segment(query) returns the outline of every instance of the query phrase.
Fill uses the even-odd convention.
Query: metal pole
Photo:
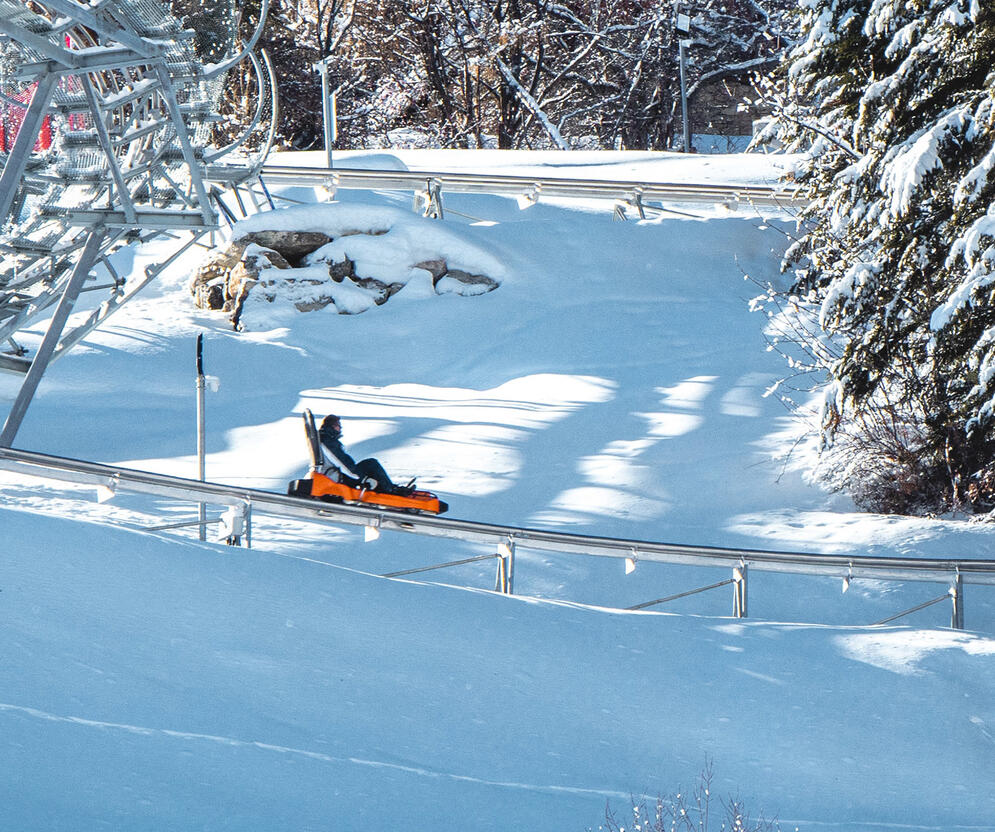
[[[328,64],[323,60],[316,64],[321,77],[324,144],[328,169],[333,167],[332,150],[334,139],[333,116],[330,90]]]
[[[196,361],[197,377],[196,381],[197,399],[197,439],[198,477],[201,482],[206,482],[206,419],[205,390],[206,382],[203,370],[203,333],[197,336]],[[200,523],[199,540],[206,541],[206,504],[201,501],[198,505],[198,515]]]
[[[738,567],[733,570],[734,594],[734,617],[740,618],[744,618],[748,617],[747,597],[747,581],[748,567],[744,562]]]
[[[80,78],[92,115],[92,119],[102,148],[107,159],[111,174],[117,188],[119,199],[128,224],[137,225],[134,205],[115,153],[113,144],[89,75],[81,73]]]
[[[333,146],[337,139],[337,98],[340,87],[331,92],[331,136]],[[329,167],[331,167],[331,163],[329,161]]]
[[[495,590],[506,594],[513,594],[514,581],[515,545],[513,539],[509,538],[508,542],[498,544],[498,552],[496,556],[499,560]]]
[[[0,447],[10,448],[29,405],[54,352],[82,286],[97,258],[106,233],[105,226],[96,226],[90,232],[82,252],[75,266],[44,337],[33,360],[0,434]]]
[[[508,576],[507,569],[507,560],[503,555],[497,555],[497,569],[495,585],[495,592],[499,592],[503,594],[507,594],[507,589],[508,585],[507,580]]]
[[[952,606],[951,627],[960,630],[964,629],[963,579],[958,571],[954,582],[950,588],[950,594],[952,598]]]
[[[687,48],[690,43],[690,40],[682,38],[679,43],[680,82],[682,107],[683,141],[683,151],[686,153],[691,151],[690,126],[688,116],[687,89],[686,84],[686,60]]]
[[[488,554],[460,560],[403,570],[380,575],[380,577],[387,578],[393,578],[398,577],[445,568],[457,566],[494,558],[500,558],[500,556],[495,554]]]
[[[736,579],[730,578],[710,585],[690,590],[679,593],[662,598],[628,607],[624,609],[630,611],[635,611],[687,597],[734,583]],[[737,597],[734,597],[734,611],[738,602]]]

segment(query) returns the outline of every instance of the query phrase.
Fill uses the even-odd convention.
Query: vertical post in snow
[[[331,137],[333,146],[337,141],[337,98],[339,90],[343,87],[340,86],[331,92]]]
[[[688,115],[687,88],[686,83],[686,66],[687,48],[690,43],[690,39],[682,38],[679,42],[680,81],[682,110],[683,142],[683,151],[688,154],[691,150],[690,125]]]
[[[197,441],[198,477],[201,482],[206,481],[206,417],[205,394],[206,381],[203,369],[203,333],[197,336],[196,359],[197,377],[196,381],[197,399]],[[199,538],[202,542],[206,540],[206,503],[200,502],[198,506]]]
[[[744,618],[748,617],[747,592],[747,582],[748,568],[746,562],[741,562],[739,566],[734,569],[733,574],[734,596],[734,617],[739,618]]]
[[[515,555],[513,539],[509,538],[508,542],[499,544],[496,555],[498,562],[495,590],[504,594],[513,594],[514,580],[514,563]]]
[[[954,629],[964,630],[964,624],[963,582],[961,574],[958,571],[949,591],[952,599],[952,606],[951,627]]]
[[[507,564],[505,558],[499,554],[497,556],[497,567],[495,585],[495,591],[503,594],[507,594]]]
[[[326,156],[327,168],[333,168],[333,150],[335,127],[335,117],[329,79],[329,68],[326,60],[320,60],[316,66],[321,77],[321,86],[324,144]]]

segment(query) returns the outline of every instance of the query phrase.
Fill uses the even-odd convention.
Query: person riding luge
[[[357,462],[344,448],[341,442],[342,430],[341,421],[337,415],[329,414],[323,419],[318,432],[319,440],[325,453],[327,465],[322,473],[332,479],[355,488],[367,489],[378,493],[408,495],[414,491],[412,484],[405,486],[395,485],[379,461],[374,458],[366,458]]]
[[[432,492],[416,489],[414,478],[405,486],[396,486],[376,459],[364,459],[357,463],[341,444],[342,425],[337,416],[331,414],[323,421],[320,431],[309,408],[302,413],[311,466],[307,477],[293,480],[288,484],[287,493],[290,497],[307,498],[332,503],[369,507],[376,506],[384,509],[432,515],[448,512],[448,505]]]

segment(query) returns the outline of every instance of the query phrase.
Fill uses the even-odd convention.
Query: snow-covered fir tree
[[[795,300],[813,309],[820,325],[807,348],[831,379],[821,417],[832,479],[870,508],[909,512],[957,507],[990,510],[995,503],[995,74],[995,9],[989,0],[803,0],[804,36],[791,55],[778,108],[779,139],[791,149],[808,150],[798,177],[812,201],[803,216],[802,237],[789,251],[785,267],[796,269]]]

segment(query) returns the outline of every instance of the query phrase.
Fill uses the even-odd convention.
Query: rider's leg
[[[387,473],[378,460],[371,458],[360,460],[355,466],[358,473],[376,480],[378,484],[375,490],[379,492],[389,493],[395,490],[395,486]]]

